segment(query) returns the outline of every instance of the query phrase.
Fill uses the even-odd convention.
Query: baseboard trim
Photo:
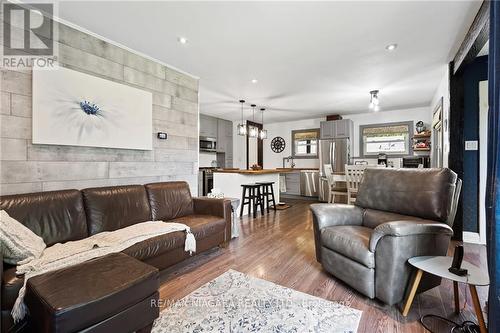
[[[485,244],[483,241],[482,243],[479,233],[472,232],[468,232],[464,231],[463,234],[463,242],[467,243],[480,244]]]

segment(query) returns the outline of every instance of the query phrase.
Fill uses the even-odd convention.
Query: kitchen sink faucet
[[[294,161],[293,156],[290,156],[283,158],[283,168],[285,168],[285,160],[287,163],[291,161],[290,167],[293,168],[295,167],[295,165]]]

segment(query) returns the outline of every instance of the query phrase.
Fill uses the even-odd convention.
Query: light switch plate
[[[476,140],[472,140],[474,141],[465,141],[465,150],[468,151],[477,151],[478,149],[478,141]]]

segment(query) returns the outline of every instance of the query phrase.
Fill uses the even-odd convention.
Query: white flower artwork
[[[33,69],[33,144],[65,145],[148,150],[152,150],[152,93],[143,90],[66,68],[60,67],[54,70]]]

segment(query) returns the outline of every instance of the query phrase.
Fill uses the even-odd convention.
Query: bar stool
[[[263,197],[262,201],[264,204],[264,200],[267,208],[267,212],[269,213],[270,209],[270,204],[272,201],[272,206],[275,211],[276,209],[276,205],[275,201],[274,190],[273,188],[274,182],[269,181],[267,182],[263,181],[265,182],[257,182],[255,183],[262,186],[262,197]]]
[[[243,184],[241,185],[243,189],[242,192],[242,200],[240,212],[240,217],[243,216],[244,208],[245,205],[248,205],[248,214],[250,215],[252,211],[252,204],[253,206],[253,217],[256,218],[257,216],[257,208],[260,207],[261,214],[264,215],[264,211],[263,200],[261,192],[261,185],[253,183],[255,184]],[[248,196],[247,193],[247,188],[248,190]]]

